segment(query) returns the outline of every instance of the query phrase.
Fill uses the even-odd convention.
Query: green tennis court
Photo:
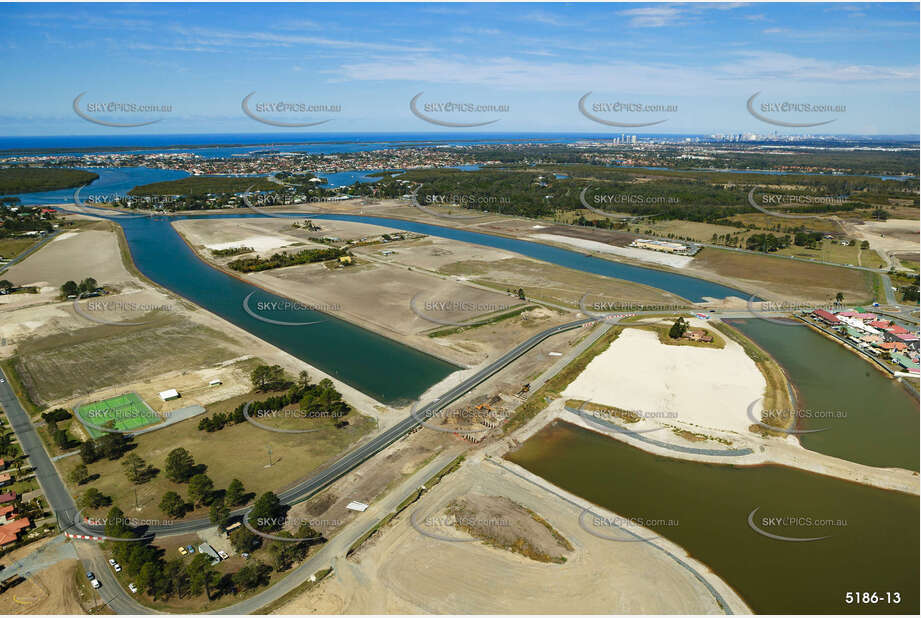
[[[93,438],[97,438],[105,435],[106,431],[95,428],[100,426],[109,427],[122,431],[132,431],[159,422],[161,418],[135,393],[128,393],[100,401],[79,406],[76,411],[78,416]]]

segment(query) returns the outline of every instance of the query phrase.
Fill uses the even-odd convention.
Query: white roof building
[[[160,398],[164,401],[168,401],[174,399],[180,398],[180,395],[176,389],[170,389],[159,393]]]

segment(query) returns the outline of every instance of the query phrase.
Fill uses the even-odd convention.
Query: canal
[[[918,402],[900,385],[879,371],[865,359],[800,323],[791,321],[788,326],[760,319],[726,320],[774,357],[784,369],[797,391],[798,430],[808,432],[797,435],[801,443],[807,449],[874,467],[897,467],[919,471],[919,425]]]
[[[683,547],[733,587],[756,613],[784,614],[891,613],[917,614],[919,610],[919,498],[774,465],[743,467],[682,461],[650,454],[602,435],[567,423],[557,422],[541,430],[507,458],[564,489],[627,518],[663,521],[649,528]],[[860,604],[846,603],[847,592],[877,593],[877,603]],[[754,509],[753,526],[766,533],[790,539],[828,537],[817,541],[776,540],[755,531],[748,521]],[[623,541],[601,541],[615,553]]]

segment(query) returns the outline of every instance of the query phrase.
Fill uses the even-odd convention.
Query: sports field
[[[115,397],[92,403],[82,405],[77,408],[77,414],[94,439],[100,437],[107,432],[94,427],[103,426],[108,426],[121,431],[132,431],[159,422],[159,418],[136,393],[127,393]]]

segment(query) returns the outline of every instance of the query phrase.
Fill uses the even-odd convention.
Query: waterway
[[[808,433],[799,434],[800,443],[807,449],[863,464],[879,467],[898,467],[919,471],[919,423],[918,402],[909,395],[903,387],[876,369],[867,361],[809,328],[793,322],[788,326],[757,319],[727,321],[773,356],[785,370],[796,389],[799,401],[796,407],[800,417],[797,429]]]
[[[342,320],[289,301],[224,273],[204,263],[172,228],[169,217],[153,217],[121,220],[132,258],[140,271],[151,280],[216,314],[256,336],[339,379],[382,402],[390,404],[404,404],[419,397],[423,392],[459,367]],[[283,325],[264,320],[294,324]],[[248,303],[244,307],[244,301],[251,294]]]
[[[647,527],[685,548],[736,590],[755,612],[776,614],[881,613],[918,614],[919,608],[919,497],[876,489],[780,466],[740,467],[682,461],[650,454],[607,437],[567,423],[558,422],[541,430],[507,458],[564,489],[623,516],[660,522]],[[881,601],[861,605],[845,603],[847,592],[876,592]],[[829,537],[814,541],[781,541],[758,534],[748,523],[754,509],[753,525],[770,534],[792,538]],[[598,541],[609,544],[611,552],[617,552],[623,541]],[[627,538],[600,527],[601,535]],[[784,523],[770,520],[784,516]],[[897,591],[901,602],[893,603]]]

